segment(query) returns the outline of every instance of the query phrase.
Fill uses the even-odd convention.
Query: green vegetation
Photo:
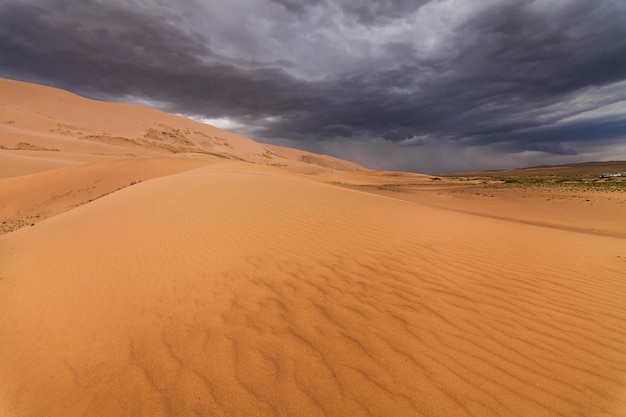
[[[523,177],[491,177],[489,182],[484,185],[497,188],[507,187],[534,188],[542,187],[567,189],[573,191],[577,190],[582,191],[626,191],[626,180],[603,180],[584,178],[560,177],[556,176],[542,177],[535,176],[529,177]]]
[[[626,191],[626,177],[615,177],[608,179],[600,179],[599,176],[604,173],[626,172],[626,161],[610,161],[608,162],[595,162],[554,166],[542,166],[520,169],[463,173],[444,175],[448,179],[454,181],[478,181],[481,187],[496,187],[503,188],[508,187],[533,188],[540,187],[544,188],[548,187],[574,191],[602,191],[621,192]]]

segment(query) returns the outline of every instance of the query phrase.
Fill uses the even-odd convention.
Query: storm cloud
[[[626,158],[626,3],[620,0],[490,0],[466,2],[451,0],[385,0],[369,2],[322,0],[303,2],[288,0],[181,1],[173,3],[157,0],[10,0],[0,5],[0,76],[58,86],[92,98],[148,104],[168,111],[223,125],[258,140],[337,155],[377,168],[433,172],[567,162],[603,158]]]

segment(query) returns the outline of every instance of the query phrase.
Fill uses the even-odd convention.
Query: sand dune
[[[219,160],[238,160],[302,170],[312,168],[317,172],[322,168],[349,170],[364,170],[358,164],[323,155],[258,143],[248,138],[182,117],[168,114],[152,109],[128,104],[108,103],[91,100],[58,89],[4,79],[0,80],[0,156],[4,150],[21,150],[22,154],[36,148],[54,150],[47,158],[60,157],[67,155],[92,161],[95,155],[102,159],[117,157],[191,155],[195,157],[202,156]],[[18,175],[23,174],[23,170],[19,170]]]
[[[0,390],[7,415],[481,415],[618,415],[626,410],[624,392],[626,364],[626,310],[623,303],[626,244],[620,239],[584,236],[457,214],[325,185],[245,164],[219,164],[139,184],[2,238],[1,358]]]
[[[39,215],[31,227],[15,228],[0,236],[0,416],[621,416],[626,415],[626,239],[517,222],[515,213],[508,221],[403,199],[383,186],[396,183],[436,184],[424,175],[367,171],[357,165],[332,158],[258,144],[246,139],[231,143],[230,159],[199,152],[171,152],[128,144],[110,144],[46,132],[23,119],[24,142],[60,151],[13,149],[16,141],[0,129],[0,157],[16,161],[0,182],[1,219],[26,219]],[[21,113],[43,119],[47,109],[19,102]],[[69,120],[83,110],[69,106],[54,115]],[[156,124],[174,120],[145,109]],[[334,183],[371,184],[382,187],[344,188]],[[479,198],[466,211],[481,210]],[[116,105],[106,105],[110,113],[117,114]],[[55,89],[40,100],[54,99]],[[44,93],[37,87],[30,100]],[[98,154],[109,145],[110,155]]]

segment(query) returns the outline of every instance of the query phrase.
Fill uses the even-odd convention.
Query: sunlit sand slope
[[[626,245],[623,239],[574,233],[468,215],[321,184],[270,168],[240,163],[223,163],[143,182],[0,238],[0,416],[415,416],[626,416]]]

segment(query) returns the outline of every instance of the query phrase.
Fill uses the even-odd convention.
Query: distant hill
[[[581,179],[588,178],[596,178],[603,173],[609,173],[626,172],[626,161],[594,161],[589,162],[559,165],[543,165],[524,168],[503,170],[496,170],[476,171],[448,174],[444,175],[449,177],[462,176],[497,177],[548,177],[552,176],[563,177],[568,177]]]

